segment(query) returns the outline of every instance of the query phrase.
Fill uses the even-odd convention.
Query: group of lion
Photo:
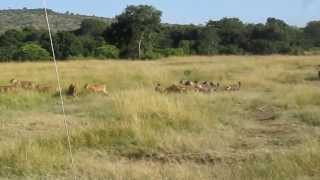
[[[36,91],[42,93],[46,93],[60,90],[56,88],[53,87],[55,86],[48,85],[44,85],[31,81],[25,81],[14,79],[12,79],[8,82],[11,84],[7,85],[0,86],[0,93],[16,92],[17,91],[21,89],[25,90],[29,90]],[[106,94],[107,95],[108,93],[105,84],[85,84],[84,89],[90,92]],[[78,87],[76,83],[71,83],[65,93],[69,96],[76,96],[79,94]]]
[[[168,87],[164,87],[159,83],[155,86],[155,91],[162,93],[182,93],[193,92],[210,93],[220,91],[239,91],[241,87],[242,83],[240,81],[234,84],[224,85],[219,84],[221,83],[216,83],[209,81],[196,81],[186,80],[182,80],[178,83],[172,85]]]

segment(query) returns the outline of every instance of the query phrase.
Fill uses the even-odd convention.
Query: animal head
[[[195,84],[191,81],[186,81],[184,84],[184,85],[189,86],[193,86]]]
[[[16,79],[14,78],[10,80],[10,83],[15,84],[17,84],[19,81]]]
[[[188,80],[183,80],[179,81],[179,83],[185,85],[187,81]]]
[[[77,87],[77,86],[75,82],[72,82],[69,87],[69,90],[73,89],[74,91]]]
[[[73,81],[70,85],[70,87],[76,87],[78,85],[74,82]]]

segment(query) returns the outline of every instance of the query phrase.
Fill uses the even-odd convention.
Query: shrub
[[[165,49],[159,50],[161,54],[165,56],[165,57],[174,56],[182,56],[186,55],[184,53],[184,49],[180,48],[167,48]]]
[[[302,122],[306,124],[311,126],[315,126],[319,127],[320,125],[320,118],[319,120],[320,114],[317,110],[318,109],[309,109],[307,110],[301,110],[295,113],[294,116],[294,117],[298,119]]]
[[[0,62],[7,62],[13,60],[13,57],[17,50],[17,48],[15,47],[0,47]]]
[[[222,54],[242,54],[244,53],[243,49],[240,48],[236,45],[229,45],[225,46],[221,46],[219,49],[219,53]]]
[[[279,41],[275,42],[273,42],[273,44],[275,47],[276,50],[277,48],[277,53],[283,54],[287,54],[291,53],[291,48],[289,44],[285,42]]]
[[[152,59],[150,60],[154,59],[158,59],[162,58],[162,54],[158,52],[151,51],[147,51],[149,52],[146,52],[142,58],[143,59]]]
[[[180,40],[179,47],[179,48],[183,49],[183,51],[185,55],[189,55],[192,54],[192,50],[194,45],[194,42],[187,40],[182,40],[181,42]]]
[[[254,40],[249,43],[249,47],[248,47],[250,52],[254,54],[272,54],[276,52],[276,50],[271,41],[260,39],[258,40]]]
[[[295,46],[296,47],[292,47],[291,50],[290,54],[293,55],[304,55],[305,53],[303,48]]]
[[[103,46],[96,48],[95,52],[95,56],[98,58],[103,59],[112,58],[114,59],[119,58],[120,50],[116,47],[112,45],[103,45]]]
[[[37,60],[46,60],[50,59],[50,55],[47,50],[43,49],[40,45],[33,43],[28,43],[30,44],[26,44],[20,47],[17,51],[13,56],[13,59],[18,60],[23,60],[21,61],[30,60],[32,61]]]

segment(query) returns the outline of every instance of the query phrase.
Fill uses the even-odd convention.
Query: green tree
[[[112,45],[103,45],[103,46],[96,48],[95,52],[95,56],[98,58],[102,59],[106,59],[110,58],[115,59],[119,58],[119,54],[120,52],[118,48]]]
[[[212,55],[218,53],[220,40],[218,33],[216,28],[210,27],[206,26],[208,27],[203,28],[200,33],[199,38],[197,41],[197,50],[198,54],[208,55]]]
[[[42,30],[36,30],[35,28],[31,27],[27,27],[22,30],[23,36],[24,34],[24,40],[22,41],[27,42],[37,42],[37,43],[41,41],[41,36],[42,38],[43,34],[47,34],[49,32]]]
[[[181,40],[178,47],[182,49],[183,49],[185,55],[188,55],[195,54],[194,48],[195,44],[195,41],[189,40]]]
[[[312,21],[311,23],[310,21],[304,29],[304,32],[306,40],[310,43],[311,46],[315,46],[320,47],[320,21]]]
[[[17,47],[0,47],[0,62],[8,62],[13,60],[15,58],[13,58],[15,53],[17,52]]]
[[[220,39],[220,45],[221,53],[227,53],[229,54],[240,53],[244,50],[242,50],[245,46],[245,44],[247,40],[246,35],[246,28],[245,24],[239,19],[237,18],[224,18],[218,21],[209,21],[207,24],[208,27],[214,28],[216,29]]]
[[[94,37],[103,35],[103,34],[106,29],[108,25],[108,24],[103,21],[94,19],[86,19],[82,21],[80,28],[76,32],[77,35],[87,35],[94,36]]]
[[[82,55],[86,57],[94,56],[95,54],[95,50],[96,48],[101,46],[105,44],[103,37],[98,36],[96,38],[92,36],[86,35],[87,36],[82,36],[78,37],[81,41],[83,48],[83,50]]]
[[[66,59],[70,57],[75,57],[83,55],[83,46],[81,41],[77,36],[70,32],[60,32],[58,33],[57,33],[54,39],[55,41],[56,54],[57,58],[62,59]]]
[[[285,54],[292,53],[297,51],[297,47],[299,46],[301,47],[303,43],[302,39],[303,35],[302,31],[298,28],[290,26],[283,21],[278,19],[272,18],[268,18],[265,25],[262,24],[252,25],[248,28],[250,32],[250,39],[246,50],[255,54],[272,54],[276,53]]]
[[[27,44],[26,44],[20,47],[17,51],[13,56],[14,59],[17,60],[21,61],[30,60],[32,61],[37,60],[46,60],[50,59],[50,55],[47,51],[37,44],[31,43]]]
[[[155,41],[158,31],[160,27],[161,16],[162,12],[158,10],[151,6],[145,5],[140,5],[138,6],[128,6],[123,13],[117,16],[115,21],[107,32],[107,36],[106,39],[109,40],[119,48],[121,49],[121,53],[126,57],[135,58],[142,58],[145,52],[153,51],[153,47],[155,46]]]
[[[18,30],[7,30],[0,38],[0,45],[3,46],[10,47],[15,46],[15,47],[19,46],[24,43],[23,42],[25,37],[23,32]]]

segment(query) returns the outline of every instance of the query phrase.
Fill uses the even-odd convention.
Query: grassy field
[[[81,88],[87,82],[107,84],[110,95],[83,94],[77,98],[65,98],[67,117],[70,123],[75,163],[75,167],[71,168],[64,127],[59,104],[59,98],[50,93],[43,94],[31,91],[21,91],[0,95],[0,179],[71,179],[76,176],[80,179],[191,179],[268,179],[283,180],[288,179],[315,180],[320,178],[320,81],[317,74],[320,67],[320,56],[269,56],[265,57],[255,56],[219,56],[211,57],[172,58],[159,61],[146,62],[138,61],[78,61],[59,63],[64,86],[65,88],[72,82],[77,82]],[[210,80],[224,84],[242,81],[243,87],[239,92],[220,92],[209,94],[192,93],[167,95],[154,92],[154,85],[158,82],[168,86],[182,79],[201,80]],[[31,80],[44,84],[55,85],[55,73],[52,63],[9,63],[0,65],[1,72],[0,83],[4,85],[11,79]],[[267,114],[272,114],[273,118],[269,120],[260,120]]]

